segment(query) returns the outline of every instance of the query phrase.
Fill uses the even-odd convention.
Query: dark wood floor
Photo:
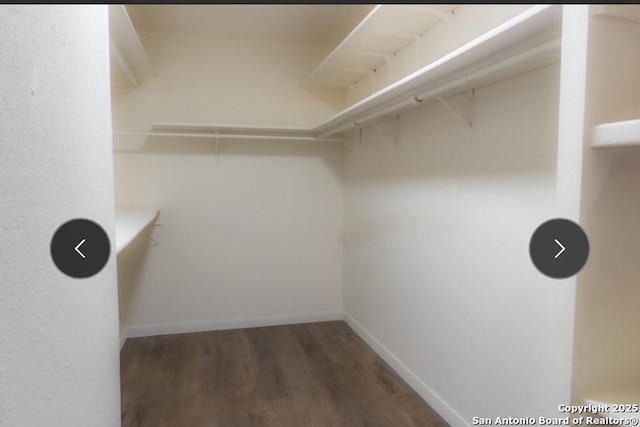
[[[131,339],[126,342],[121,354],[122,427],[247,427],[256,426],[273,427],[354,427],[447,426],[445,422],[342,321],[198,333]]]

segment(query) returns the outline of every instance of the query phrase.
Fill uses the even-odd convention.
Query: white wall
[[[298,87],[330,50],[330,46],[248,39],[198,36],[185,34],[140,32],[140,37],[152,62],[156,66],[158,78],[141,84],[137,89],[129,85],[119,85],[114,94],[114,125],[117,130],[148,130],[148,122],[159,121],[286,126],[310,126],[315,125],[344,105],[344,92],[337,90],[326,90],[314,94]]]
[[[475,90],[475,109],[470,108],[469,93],[458,96],[450,102],[463,114],[472,114],[473,130],[466,128],[438,103],[418,108],[400,117],[398,146],[387,136],[394,133],[395,119],[386,124],[387,135],[372,128],[365,129],[361,144],[356,140],[348,150],[345,166],[345,311],[349,320],[395,357],[395,364],[414,373],[413,382],[424,395],[453,425],[471,421],[472,417],[557,415],[557,405],[570,400],[574,285],[543,277],[531,263],[527,249],[531,234],[540,223],[556,215],[556,165],[559,67],[553,66]]]
[[[469,422],[474,417],[557,415],[557,404],[570,401],[575,280],[558,281],[546,278],[531,265],[527,242],[537,225],[559,213],[556,186],[559,69],[555,65],[476,90],[473,108],[466,93],[451,100],[454,106],[473,119],[473,130],[467,129],[439,104],[426,105],[400,117],[400,145],[393,144],[394,120],[385,124],[386,134],[369,127],[347,152],[344,168],[340,147],[300,146],[284,143],[223,143],[217,156],[211,143],[183,139],[118,139],[116,146],[116,199],[119,204],[159,205],[161,224],[119,257],[137,256],[141,262],[122,269],[124,323],[139,335],[247,324],[233,319],[269,318],[294,320],[305,313],[333,313],[345,309],[351,323],[416,380],[412,383],[454,424]],[[296,84],[315,66],[327,49],[288,44],[144,33],[143,38],[161,78],[136,90],[118,86],[114,91],[114,125],[121,131],[145,131],[149,121],[217,122],[233,124],[314,125],[344,103],[338,96],[322,100],[296,97]],[[516,14],[521,6],[514,6],[499,17],[504,20]],[[342,183],[344,187],[344,236],[342,231]],[[158,246],[149,246],[145,238],[152,238]]]
[[[139,139],[122,137],[116,143],[115,168],[116,202],[123,205],[152,205],[160,207],[159,227],[154,228],[150,236],[158,246],[138,245],[139,252],[128,249],[118,257],[123,267],[120,274],[122,318],[131,335],[140,335],[303,320],[336,318],[342,314],[342,150],[340,146],[261,141],[221,142],[216,155],[214,143],[190,139]],[[322,46],[144,33],[142,37],[161,78],[168,83],[164,89],[141,87],[135,90],[120,86],[113,90],[114,128],[126,131],[148,130],[148,122],[156,120],[210,123],[301,126],[319,121],[344,102],[341,98],[331,101],[299,97],[295,87],[328,50]],[[138,267],[129,261],[128,257],[139,257]]]
[[[49,255],[50,240],[55,230],[64,222],[77,217],[90,218],[101,224],[113,239],[113,186],[108,64],[107,12],[104,6],[1,6],[0,11],[0,193],[0,388],[0,426],[120,426],[119,369],[117,326],[116,268],[113,256],[100,274],[87,279],[72,279],[59,272]]]
[[[640,152],[637,147],[624,147],[600,149],[590,148],[592,126],[613,121],[637,119],[640,114],[640,79],[640,45],[636,42],[640,36],[640,23],[591,16],[589,26],[589,43],[587,77],[587,104],[582,189],[581,222],[589,236],[591,250],[589,260],[578,280],[576,308],[576,326],[574,372],[574,397],[578,399],[592,392],[640,384],[640,311],[637,306],[640,299],[640,271],[638,243],[640,236],[640,198],[637,193],[640,183]]]

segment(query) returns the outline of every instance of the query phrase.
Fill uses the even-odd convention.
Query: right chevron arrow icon
[[[559,245],[561,249],[555,256],[554,258],[556,259],[565,251],[565,247],[562,244],[558,239],[554,239],[555,243]]]

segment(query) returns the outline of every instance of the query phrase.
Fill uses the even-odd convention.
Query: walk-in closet
[[[430,426],[599,424],[638,425],[640,401],[640,122],[640,5],[380,4],[113,4],[109,5],[0,5],[0,284],[0,427],[58,426],[87,427]],[[556,279],[534,261],[532,235],[546,222],[560,217],[580,226],[588,240],[588,259],[572,273]],[[71,219],[89,219],[106,234],[105,261],[90,273],[73,276],[60,265],[94,262],[94,235],[71,236],[59,255],[54,238]],[[554,233],[549,262],[568,262],[578,248]]]

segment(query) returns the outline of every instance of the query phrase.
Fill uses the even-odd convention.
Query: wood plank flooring
[[[129,339],[121,352],[122,427],[354,427],[373,427],[448,426],[446,422],[437,414],[354,333],[346,323],[340,321]]]

